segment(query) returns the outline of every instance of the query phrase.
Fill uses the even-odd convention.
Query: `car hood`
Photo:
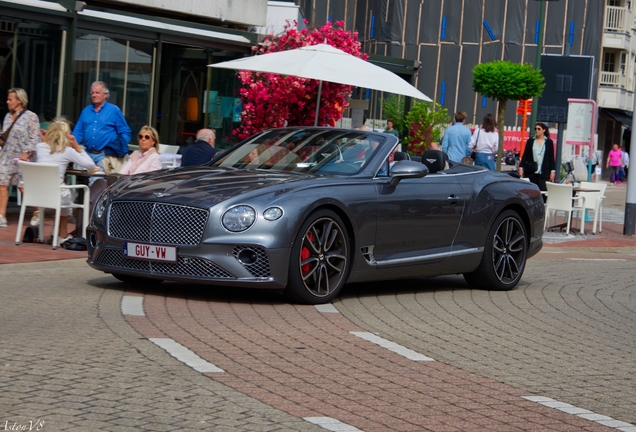
[[[165,203],[186,204],[194,206],[207,207],[239,195],[262,194],[264,188],[271,188],[273,192],[280,189],[290,189],[290,183],[299,183],[309,179],[316,179],[316,175],[279,172],[270,172],[258,170],[241,170],[213,167],[196,167],[142,174],[123,179],[115,183],[112,187],[112,198],[125,200],[146,201],[154,201],[158,199]]]

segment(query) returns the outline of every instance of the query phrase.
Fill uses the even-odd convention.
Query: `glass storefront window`
[[[0,38],[0,97],[6,98],[8,88],[17,87],[25,89],[29,98],[28,109],[36,113],[41,123],[45,123],[53,119],[56,115],[62,32],[59,26],[40,23],[30,23],[26,22],[15,25],[11,28],[13,33],[3,32]],[[0,121],[7,112],[6,104],[2,103],[0,107]]]
[[[110,89],[109,102],[119,106],[123,113],[134,136],[141,127],[149,123],[151,104],[152,67],[154,44],[149,42],[137,41],[132,41],[87,33],[78,33],[75,58],[75,101],[74,110],[76,119],[84,107],[91,103],[90,96],[90,85],[96,81],[104,81]]]

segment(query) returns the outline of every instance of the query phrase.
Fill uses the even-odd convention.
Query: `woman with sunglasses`
[[[528,178],[539,187],[541,191],[546,191],[546,181],[554,182],[555,178],[555,161],[554,144],[549,135],[548,125],[541,123],[537,123],[535,127],[535,137],[528,139],[519,168],[519,175]]]
[[[135,174],[158,170],[162,169],[162,159],[158,152],[158,146],[159,138],[157,130],[150,126],[143,126],[140,131],[138,137],[138,144],[140,149],[133,152],[130,156],[128,160],[118,173],[128,175]]]

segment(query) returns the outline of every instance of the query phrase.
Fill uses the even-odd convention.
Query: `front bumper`
[[[177,263],[125,257],[123,253],[123,240],[110,238],[105,232],[89,227],[87,231],[88,264],[93,268],[108,273],[115,273],[146,278],[205,284],[270,289],[284,289],[287,284],[288,270],[291,248],[267,249],[259,245],[243,244],[202,244],[195,246],[177,246]]]

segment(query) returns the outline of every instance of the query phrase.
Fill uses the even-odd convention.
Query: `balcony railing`
[[[621,32],[627,32],[628,30],[626,23],[627,9],[628,8],[624,7],[606,6],[606,12],[605,29],[606,31]]]
[[[600,85],[603,85],[615,87],[620,87],[624,84],[621,73],[612,72],[608,72],[600,71]]]

